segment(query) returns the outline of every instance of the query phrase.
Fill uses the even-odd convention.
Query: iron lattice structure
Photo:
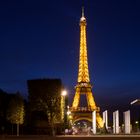
[[[90,83],[89,73],[88,66],[87,50],[86,33],[86,25],[87,25],[85,16],[84,15],[84,10],[82,10],[82,17],[80,19],[80,48],[79,63],[78,80],[78,82],[75,88],[76,90],[74,98],[71,109],[71,111],[73,115],[73,122],[77,120],[83,119],[92,120],[91,112],[95,110],[96,110],[97,114],[96,119],[97,117],[97,124],[99,128],[101,128],[103,127],[103,123],[102,119],[99,114],[100,109],[96,105],[94,98],[92,94],[92,87]],[[87,107],[79,107],[80,97],[81,94],[86,94],[87,102]]]

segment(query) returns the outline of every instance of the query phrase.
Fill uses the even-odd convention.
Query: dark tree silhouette
[[[16,124],[17,126],[17,135],[19,135],[19,125],[23,124],[24,120],[24,114],[25,116],[24,107],[24,101],[22,97],[18,92],[16,95],[15,93],[15,97],[14,95],[12,99],[11,97],[11,99],[8,106],[7,113],[7,120],[10,121],[11,124]]]

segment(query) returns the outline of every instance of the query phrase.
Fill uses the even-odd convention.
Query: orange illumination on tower
[[[89,73],[88,66],[87,49],[86,32],[86,28],[87,24],[86,19],[84,15],[84,9],[82,9],[82,17],[80,19],[80,49],[79,60],[79,64],[78,79],[77,84],[75,88],[76,92],[75,93],[74,99],[72,104],[71,111],[75,112],[79,110],[80,106],[79,108],[80,95],[82,94],[86,94],[87,102],[87,109],[88,111],[92,111],[96,110],[97,114],[97,121],[98,125],[100,128],[103,127],[103,123],[102,119],[99,114],[99,108],[96,106],[94,98],[92,94],[92,87],[90,83]]]

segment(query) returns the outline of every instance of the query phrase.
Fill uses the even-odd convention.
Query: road
[[[25,135],[23,136],[0,136],[0,140],[140,140],[140,135],[89,135],[91,136],[83,135],[77,135],[71,136],[73,135],[65,136],[58,136],[52,137],[44,135],[38,136],[40,135]]]

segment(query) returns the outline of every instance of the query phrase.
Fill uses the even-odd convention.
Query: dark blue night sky
[[[79,51],[79,20],[81,16],[81,8],[84,2],[85,11],[85,15],[87,20],[87,40],[90,77],[93,86],[94,96],[98,105],[106,107],[110,105],[115,106],[119,104],[129,104],[134,99],[140,97],[140,0],[86,0],[83,2],[82,0],[28,0],[5,0],[0,2],[0,88],[8,92],[13,92],[20,91],[26,98],[28,94],[26,81],[29,79],[46,78],[61,78],[64,85],[69,92],[71,98],[74,93],[73,89],[77,82]]]

